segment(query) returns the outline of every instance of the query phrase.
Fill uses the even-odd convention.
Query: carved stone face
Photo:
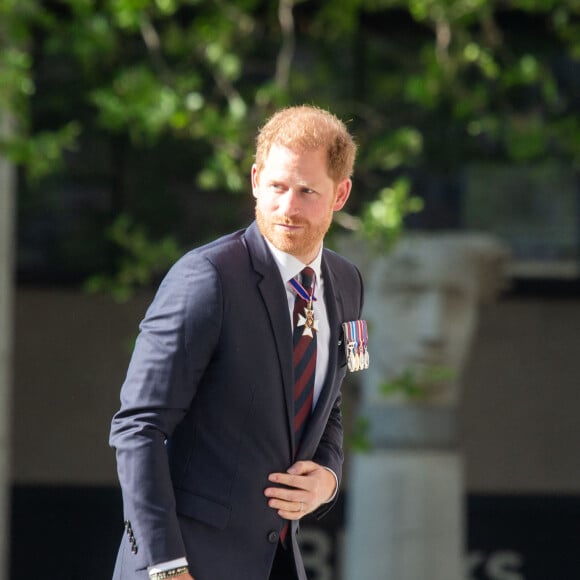
[[[403,240],[391,255],[377,261],[367,273],[365,311],[370,327],[371,366],[364,380],[376,394],[377,386],[406,372],[412,374],[419,382],[423,381],[426,402],[452,403],[458,400],[458,379],[465,364],[476,326],[481,276],[481,265],[470,249],[459,242],[428,237]]]

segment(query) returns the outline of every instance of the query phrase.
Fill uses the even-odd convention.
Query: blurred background
[[[495,302],[483,306],[461,382],[459,443],[465,460],[465,578],[471,580],[570,580],[580,575],[580,463],[577,456],[580,439],[580,334],[580,6],[576,0],[344,0],[337,2],[278,0],[0,0],[0,388],[5,578],[28,578],[33,563],[46,579],[100,580],[110,577],[122,526],[122,509],[108,433],[139,322],[164,271],[185,250],[250,223],[254,213],[249,181],[256,128],[281,105],[309,103],[329,109],[346,122],[360,145],[351,199],[333,227],[333,240],[351,236],[371,242],[378,255],[390,253],[400,238],[414,232],[485,232],[506,246],[510,255],[504,288]],[[339,578],[349,481],[347,476],[338,507],[325,520],[305,525],[311,579]],[[345,384],[347,425],[352,426],[360,386],[352,378]],[[347,442],[357,441],[356,425]]]

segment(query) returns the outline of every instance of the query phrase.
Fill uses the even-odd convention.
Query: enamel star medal
[[[296,294],[306,302],[307,304],[304,309],[304,314],[298,313],[298,318],[297,327],[304,327],[303,336],[308,336],[313,337],[315,331],[318,331],[318,320],[316,320],[312,302],[316,300],[314,293],[314,283],[313,285],[311,294],[296,278],[292,278],[290,283]]]
[[[308,336],[313,337],[313,332],[318,330],[318,322],[315,318],[314,314],[314,310],[312,308],[312,301],[310,301],[308,306],[304,308],[304,315],[298,313],[298,321],[297,326],[300,327],[304,326],[303,336]]]

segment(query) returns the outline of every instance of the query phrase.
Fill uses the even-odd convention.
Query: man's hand
[[[289,520],[296,520],[313,511],[332,497],[336,488],[336,479],[330,471],[314,462],[310,461],[298,461],[289,468],[286,473],[273,473],[269,475],[269,481],[286,487],[267,487],[263,493],[269,498],[268,504],[271,508],[276,509],[280,517]]]

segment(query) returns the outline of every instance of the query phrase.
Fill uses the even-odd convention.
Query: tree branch
[[[150,20],[144,15],[140,22],[140,32],[146,47],[149,53],[154,66],[162,77],[169,77],[169,69],[164,59],[162,54],[160,36]]]
[[[277,60],[275,78],[275,84],[280,89],[287,89],[295,46],[295,34],[293,12],[294,0],[279,0],[278,15],[282,36],[282,43]]]

